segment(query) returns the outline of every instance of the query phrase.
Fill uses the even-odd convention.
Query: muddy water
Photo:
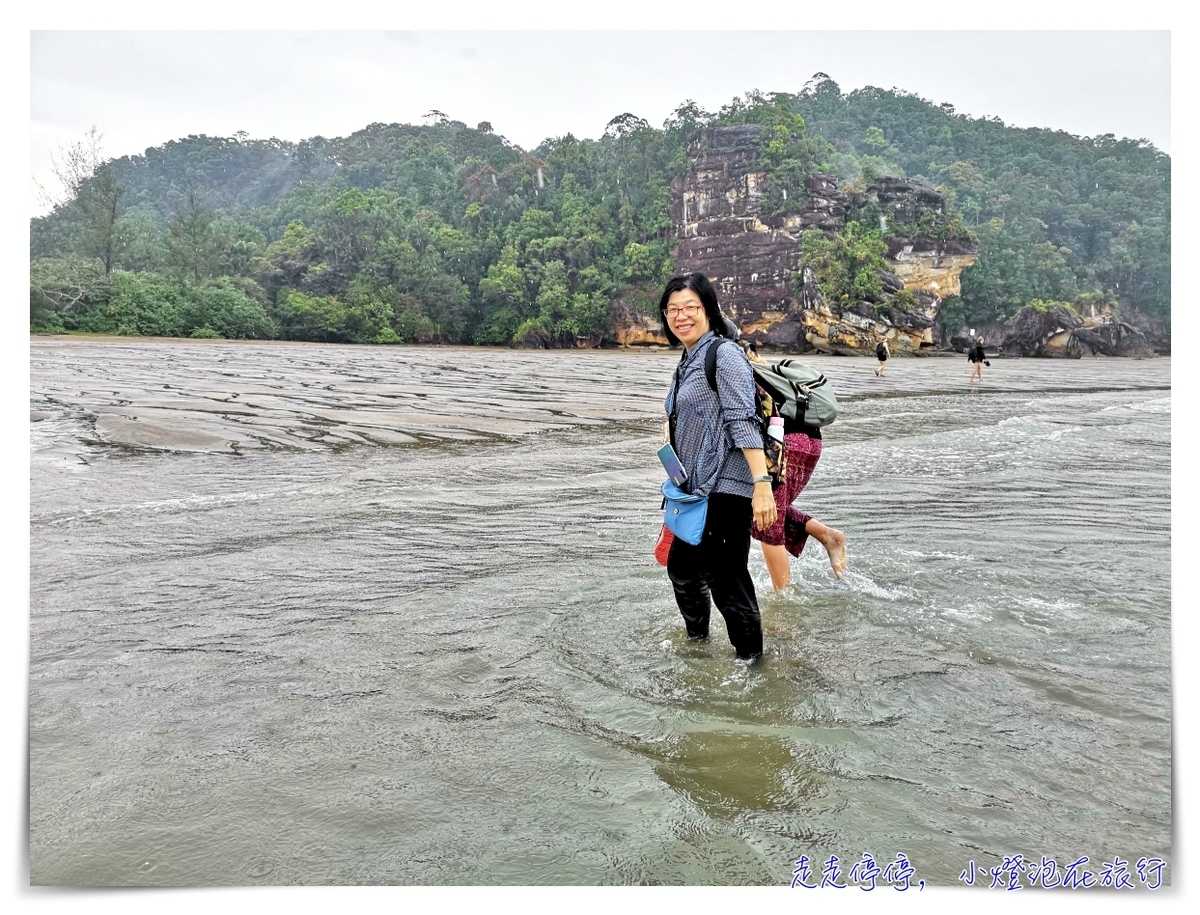
[[[751,553],[767,633],[763,664],[737,664],[718,619],[708,644],[687,643],[664,572],[650,556],[658,526],[660,408],[675,355],[50,339],[31,340],[30,868],[33,884],[116,885],[299,884],[788,884],[802,854],[819,874],[833,854],[848,868],[869,852],[882,868],[903,853],[927,884],[956,884],[966,866],[994,867],[1013,854],[1067,864],[1086,854],[1098,879],[1104,861],[1150,858],[1171,862],[1170,573],[1170,360],[996,361],[974,387],[964,358],[893,359],[883,380],[872,376],[873,360],[813,359],[834,380],[843,408],[802,505],[848,535],[851,571],[838,583],[815,542],[793,566],[793,586],[774,595],[759,552]]]

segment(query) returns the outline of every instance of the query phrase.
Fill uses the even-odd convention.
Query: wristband
[[[772,479],[769,474],[765,474],[753,478],[751,483],[755,484],[764,482],[767,483],[771,483]]]

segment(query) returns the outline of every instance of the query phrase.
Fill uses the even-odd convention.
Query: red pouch
[[[664,523],[654,550],[655,559],[660,564],[666,567],[671,546],[675,537],[668,527]]]

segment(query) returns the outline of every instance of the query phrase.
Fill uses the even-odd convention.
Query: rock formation
[[[643,313],[623,299],[617,299],[613,304],[611,312],[611,326],[617,345],[624,346],[660,345],[666,346],[668,342],[662,332],[660,323],[656,314]]]
[[[1156,349],[1141,330],[1128,323],[1115,320],[1086,320],[1074,332],[1075,341],[1095,354],[1100,354],[1108,356],[1131,356],[1146,357],[1156,354]]]
[[[1081,352],[1075,337],[1075,329],[1081,325],[1081,318],[1073,311],[1058,304],[1044,310],[1025,308],[1011,319],[1006,328],[1006,335],[999,350],[1006,355],[1067,357],[1079,358]]]
[[[1053,306],[1043,311],[1027,307],[1008,322],[1006,335],[1000,346],[1001,354],[1018,356],[1080,358],[1085,352],[1110,356],[1152,356],[1155,352],[1143,332],[1128,323],[1117,320],[1110,315],[1092,318],[1082,318],[1074,312],[1061,306]]]
[[[692,168],[672,186],[671,215],[677,229],[676,268],[679,272],[701,271],[714,282],[723,307],[749,340],[764,347],[852,354],[873,353],[877,341],[887,338],[893,353],[917,352],[934,344],[932,331],[942,299],[959,293],[960,272],[976,260],[978,249],[965,243],[926,237],[909,231],[926,214],[945,215],[945,201],[938,192],[920,182],[904,179],[878,179],[859,194],[845,194],[833,175],[813,174],[807,178],[805,199],[786,215],[771,215],[762,204],[770,180],[758,157],[765,128],[751,124],[701,129],[689,138],[687,149]],[[811,269],[801,263],[801,234],[810,227],[833,232],[845,226],[848,212],[877,212],[885,233],[889,271],[881,275],[885,290],[879,301],[833,306],[823,300]],[[614,332],[619,343],[666,342],[655,322],[628,308],[614,307]],[[902,289],[910,290],[917,307],[900,308],[888,300]]]

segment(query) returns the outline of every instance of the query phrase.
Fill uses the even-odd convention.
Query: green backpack
[[[822,373],[794,359],[783,358],[760,363],[749,359],[756,384],[770,396],[779,415],[817,427],[827,426],[836,420],[839,410],[836,397],[828,380]],[[705,372],[710,388],[716,392],[716,354],[718,346],[726,341],[720,340],[706,351]]]
[[[781,417],[779,406],[772,396],[758,381],[755,375],[755,404],[756,410],[754,418],[760,430],[767,473],[770,478],[772,490],[776,489],[785,481],[787,456],[782,437],[776,439],[769,434],[771,417]],[[717,394],[716,371],[716,360],[719,347],[726,342],[733,342],[727,339],[721,339],[709,346],[706,352],[704,369],[707,382],[713,392]],[[752,367],[758,367],[751,362]]]

